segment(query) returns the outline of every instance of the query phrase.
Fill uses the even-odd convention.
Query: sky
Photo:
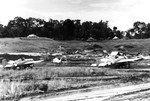
[[[150,11],[149,13],[150,7],[150,0],[0,0],[0,23],[6,25],[10,21],[8,20],[12,20],[17,16],[19,16],[25,18],[32,17],[39,18],[43,19],[47,21],[50,18],[59,20],[72,19],[72,20],[77,19],[81,19],[82,23],[84,21],[89,21],[98,22],[101,20],[105,21],[109,21],[109,26],[111,27],[115,26],[120,30],[124,31],[129,29],[133,27],[133,23],[137,21],[141,21],[146,23],[150,23]]]

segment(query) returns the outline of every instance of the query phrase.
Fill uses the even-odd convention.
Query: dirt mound
[[[95,44],[91,44],[84,46],[84,49],[89,50],[102,49],[103,47],[99,45]]]
[[[116,45],[115,48],[122,48],[120,47],[129,48],[135,48],[137,46],[133,45],[125,44],[119,44],[121,45]]]
[[[72,54],[79,53],[82,51],[79,49],[72,48],[74,49],[69,48],[67,50],[66,48],[66,53],[68,54]]]

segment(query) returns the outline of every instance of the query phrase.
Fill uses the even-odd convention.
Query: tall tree
[[[24,18],[20,17],[16,17],[12,20],[10,20],[7,26],[8,33],[13,37],[18,37],[23,36],[21,37],[25,36],[26,26],[26,20]]]
[[[75,28],[75,33],[74,31],[75,37],[76,40],[80,40],[81,38],[81,28],[82,30],[81,26],[81,22],[78,18],[77,20],[73,20]]]
[[[133,24],[134,30],[135,31],[138,38],[142,38],[140,39],[147,37],[145,36],[147,27],[146,28],[146,23],[144,22],[140,22],[138,21]]]
[[[44,26],[45,22],[43,19],[30,17],[27,19],[26,18],[27,29],[28,29],[27,33],[30,34],[32,33],[37,35],[39,36],[43,36],[45,35],[41,35],[41,28]]]
[[[81,31],[83,32],[81,32],[82,34],[81,38],[82,36],[82,40],[86,40],[90,37],[92,36],[91,31],[92,26],[92,22],[91,21],[87,21],[82,23],[82,27]]]
[[[62,40],[73,40],[75,37],[75,26],[73,21],[69,19],[68,19],[64,21],[63,24],[62,30],[63,30]]]

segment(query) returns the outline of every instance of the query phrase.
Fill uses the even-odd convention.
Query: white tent
[[[115,39],[113,40],[119,39],[116,35],[113,39]]]
[[[91,37],[90,38],[86,40],[89,42],[95,41],[97,40]]]
[[[26,37],[28,38],[37,38],[39,37],[34,34],[31,34]]]

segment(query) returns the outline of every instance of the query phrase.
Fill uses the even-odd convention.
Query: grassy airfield
[[[33,39],[21,38],[1,38],[0,41],[0,52],[8,53],[11,52],[11,53],[16,52],[42,52],[44,50],[49,50],[49,51],[57,49],[59,46],[63,46],[69,48],[83,49],[84,47],[85,46],[91,44],[96,44],[102,46],[102,48],[108,51],[111,51],[115,49],[115,46],[120,45],[134,46],[132,47],[134,48],[128,48],[128,51],[133,52],[141,52],[150,51],[150,39],[133,39],[127,40],[123,39],[113,40],[109,40],[93,42],[77,41],[58,41],[46,38]]]
[[[87,67],[78,67],[74,66],[72,67],[56,66],[52,66],[44,64],[42,64],[37,66],[36,65],[34,69],[18,70],[6,70],[0,69],[0,100],[13,99],[18,99],[26,96],[30,96],[42,94],[48,94],[51,96],[58,95],[63,92],[66,91],[71,93],[75,90],[81,90],[81,89],[85,91],[91,90],[93,90],[89,88],[97,87],[100,89],[122,86],[138,84],[148,82],[150,81],[149,77],[150,75],[150,71],[138,70],[119,70],[107,68]],[[102,49],[106,50],[110,52],[114,50],[116,46],[121,45],[132,46],[132,48],[127,48],[128,53],[129,52],[142,52],[140,53],[149,52],[150,50],[150,39],[142,39],[138,40],[134,39],[130,40],[122,40],[124,39],[116,40],[108,40],[96,42],[71,41],[56,41],[51,39],[43,38],[37,39],[15,38],[2,38],[4,39],[0,39],[0,52],[5,53],[10,53],[16,52],[14,53],[27,52],[34,52],[32,53],[42,52],[46,50],[49,51],[53,51],[59,47],[60,45],[68,48],[79,49],[84,49],[85,46],[91,44],[96,44],[102,46]],[[94,70],[93,74],[93,71],[90,70]]]

